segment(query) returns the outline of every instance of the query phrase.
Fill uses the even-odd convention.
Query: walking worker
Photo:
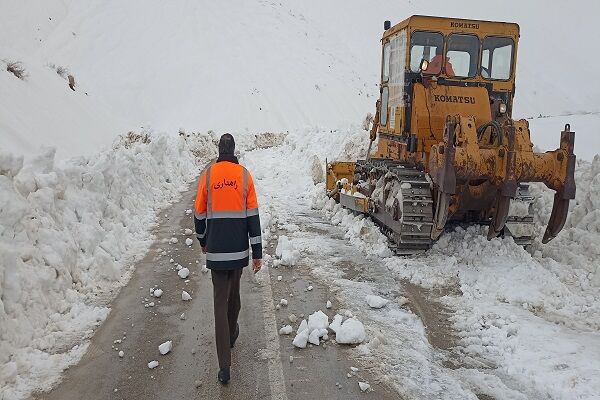
[[[221,136],[218,147],[219,153],[218,159],[202,173],[195,202],[195,230],[203,251],[206,255],[207,268],[211,270],[213,294],[216,343],[219,367],[218,380],[223,384],[227,384],[230,379],[231,351],[239,334],[238,316],[241,308],[240,295],[240,280],[243,270],[249,263],[249,243],[252,249],[252,265],[255,274],[261,269],[262,252],[261,231],[257,199],[252,176],[238,161],[234,155],[235,143],[232,135],[227,133]]]

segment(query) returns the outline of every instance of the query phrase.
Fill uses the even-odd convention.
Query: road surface
[[[130,281],[113,302],[111,313],[92,338],[88,351],[79,364],[66,371],[62,382],[50,392],[33,394],[32,398],[37,400],[104,399],[296,399],[323,398],[358,399],[400,399],[392,386],[380,380],[372,365],[361,365],[352,348],[332,343],[300,350],[291,346],[293,336],[278,336],[278,328],[288,323],[289,314],[306,317],[320,308],[332,318],[338,305],[327,284],[316,281],[304,263],[295,268],[266,268],[255,276],[249,268],[242,275],[242,310],[240,316],[241,333],[232,355],[232,382],[224,387],[216,379],[217,367],[212,310],[212,286],[209,273],[202,270],[203,261],[198,242],[194,239],[191,247],[185,244],[185,228],[193,229],[193,217],[184,213],[192,206],[196,185],[182,195],[182,200],[163,213],[155,233],[156,239],[144,259],[139,262]],[[316,235],[330,235],[336,228],[314,220],[307,227],[307,232]],[[173,340],[173,351],[163,356],[158,353],[158,345],[167,340]],[[191,273],[187,281],[177,276],[176,264],[189,268]],[[151,287],[160,287],[164,293],[159,299],[149,296]],[[289,306],[276,311],[275,306],[284,297],[289,299]],[[363,393],[359,388],[358,381],[370,382],[371,390]],[[185,303],[180,297],[183,289],[193,297]],[[160,361],[158,367],[150,370],[147,365],[152,360]],[[345,264],[346,273],[352,275],[353,262]],[[340,246],[346,245],[340,230],[337,240]],[[267,253],[274,253],[274,241],[267,245]],[[328,299],[334,303],[330,311],[324,307]],[[168,243],[173,236],[179,240],[176,244]],[[305,290],[310,283],[315,288],[309,292]],[[369,262],[360,257],[354,262]],[[358,368],[358,372],[352,373],[350,367]],[[152,307],[144,307],[151,302],[156,304]],[[121,359],[118,351],[124,351]]]

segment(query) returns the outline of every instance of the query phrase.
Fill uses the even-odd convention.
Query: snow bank
[[[127,281],[131,263],[144,253],[151,242],[150,230],[154,225],[157,212],[178,197],[180,193],[196,175],[198,163],[205,163],[214,153],[214,147],[206,136],[186,137],[155,137],[148,144],[124,137],[115,142],[113,149],[103,151],[92,157],[80,157],[59,164],[55,162],[55,150],[49,148],[39,155],[22,163],[21,158],[0,151],[0,364],[15,372],[0,375],[0,397],[24,397],[31,388],[46,389],[55,381],[57,373],[77,360],[83,352],[77,347],[108,314],[108,308],[94,303],[99,294],[106,296]]]
[[[600,288],[600,155],[596,155],[591,162],[579,161],[576,168],[576,199],[571,202],[569,215],[562,231],[554,240],[544,246],[540,242],[543,230],[548,222],[552,208],[554,192],[547,189],[542,184],[532,185],[531,192],[538,197],[534,206],[535,218],[538,225],[538,239],[534,248],[537,252],[536,256],[548,257],[560,262],[585,271],[589,274],[589,284]]]

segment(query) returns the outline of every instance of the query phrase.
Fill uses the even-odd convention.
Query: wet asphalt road
[[[193,216],[185,216],[185,210],[192,207],[196,185],[191,185],[192,190],[183,194],[182,200],[163,213],[155,234],[157,238],[144,259],[138,262],[131,280],[114,301],[110,315],[96,332],[86,354],[80,362],[65,372],[63,382],[50,392],[33,394],[32,398],[41,400],[104,399],[304,399],[316,398],[355,399],[398,399],[398,395],[382,384],[352,360],[349,353],[353,349],[330,343],[301,350],[292,347],[293,336],[279,336],[276,331],[287,321],[289,314],[306,315],[322,308],[331,317],[335,314],[323,306],[327,300],[334,300],[326,286],[312,281],[308,274],[300,270],[292,272],[279,269],[264,270],[255,276],[249,268],[242,275],[242,309],[239,320],[241,332],[232,356],[232,381],[225,387],[216,381],[217,366],[212,309],[212,285],[209,273],[202,271],[203,260],[198,243],[194,238],[192,247],[185,246],[185,228],[193,229]],[[175,267],[177,263],[190,269],[189,283],[178,277]],[[173,340],[173,350],[165,356],[159,354],[158,345],[167,340]],[[288,307],[276,310],[274,305],[283,297],[291,299],[290,294],[295,296]],[[358,379],[372,383],[373,392],[362,393],[358,387]],[[149,288],[159,286],[165,293],[158,299],[149,296]],[[181,290],[186,290],[192,297],[192,301],[181,301]],[[159,366],[151,371],[146,364],[153,360],[159,361]],[[351,366],[360,368],[356,376],[347,377]],[[172,236],[178,238],[178,244],[167,243]],[[315,287],[308,294],[305,289],[309,282]],[[156,302],[154,307],[143,307],[150,301]],[[124,357],[120,358],[116,349],[124,351]],[[277,275],[283,275],[283,281],[277,282]],[[266,252],[273,252],[272,242]],[[183,312],[186,319],[179,319]]]

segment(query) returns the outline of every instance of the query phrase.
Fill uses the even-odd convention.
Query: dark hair
[[[219,141],[218,150],[220,155],[223,154],[229,154],[233,155],[234,153],[235,147],[235,143],[234,139],[232,135],[228,133],[224,133],[221,137]]]

